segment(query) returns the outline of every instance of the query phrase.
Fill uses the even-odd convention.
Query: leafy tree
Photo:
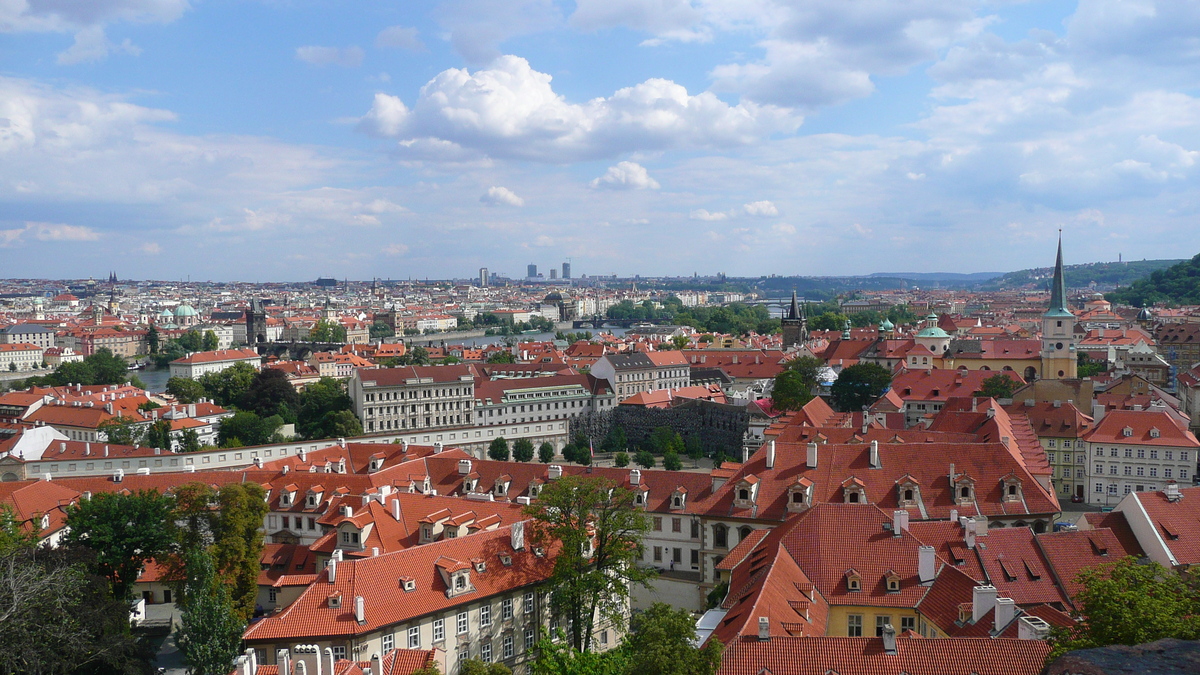
[[[268,443],[283,424],[283,418],[276,416],[264,418],[252,412],[242,411],[222,420],[218,433],[218,441],[222,447],[237,447],[232,444],[233,439],[237,439],[241,445],[260,445]]]
[[[403,355],[397,359],[397,365],[429,365],[430,362],[428,352],[424,347],[418,346],[414,346]]]
[[[203,337],[197,330],[189,330],[175,339],[183,349],[188,352],[197,352],[203,350]]]
[[[672,449],[677,433],[669,427],[665,426],[660,426],[653,430],[650,437],[650,441],[654,449],[657,454],[664,454]]]
[[[219,405],[229,407],[237,405],[248,390],[258,371],[248,363],[239,362],[218,372],[208,373],[202,376],[198,380],[205,390],[209,398]]]
[[[227,484],[217,489],[198,482],[184,485],[176,490],[177,501],[176,520],[178,527],[177,537],[182,550],[205,549],[212,557],[212,562],[222,584],[228,588],[230,605],[241,622],[246,623],[253,615],[257,593],[257,583],[265,537],[260,528],[268,511],[264,488],[253,482]]]
[[[813,399],[813,382],[805,381],[800,373],[790,370],[784,370],[775,377],[772,391],[771,400],[773,407],[779,410],[798,410]]]
[[[207,396],[205,388],[199,381],[188,378],[177,377],[173,377],[168,380],[166,387],[166,393],[170,394],[175,397],[178,402],[186,404],[194,403]]]
[[[129,417],[120,416],[107,419],[98,425],[97,429],[109,443],[119,445],[132,445],[142,443],[146,432],[146,425]]]
[[[186,552],[186,581],[182,592],[183,606],[180,626],[177,630],[177,643],[187,665],[189,675],[228,675],[238,654],[245,622],[234,612],[229,600],[229,591],[216,573],[212,557],[201,547]]]
[[[148,350],[151,354],[157,353],[158,351],[161,339],[159,332],[155,326],[151,325],[148,330],[146,335],[146,339]]]
[[[1157,303],[1166,303],[1174,305],[1185,305],[1200,304],[1200,253],[1189,260],[1185,260],[1166,269],[1161,269],[1153,272],[1147,277],[1135,281],[1127,287],[1109,293],[1105,296],[1109,301],[1138,307],[1150,307]]]
[[[97,493],[91,498],[66,507],[66,520],[67,532],[63,540],[69,545],[84,545],[96,551],[97,569],[110,580],[115,598],[129,599],[131,586],[137,579],[146,562],[168,552],[174,543],[171,533],[174,505],[173,500],[155,491],[139,491],[133,494]]]
[[[519,462],[528,462],[532,460],[534,456],[535,450],[532,442],[527,439],[519,439],[513,443],[513,458]]]
[[[623,427],[614,425],[606,436],[601,445],[604,450],[608,452],[615,452],[625,450],[628,446],[626,434]]]
[[[36,545],[37,537],[33,532],[24,530],[16,519],[14,512],[7,504],[0,504],[0,555],[23,547]]]
[[[891,373],[883,367],[873,363],[859,363],[842,370],[831,389],[831,401],[834,408],[841,412],[853,412],[871,404],[886,391],[891,382]]]
[[[488,457],[493,460],[500,461],[508,461],[510,454],[508,442],[502,437],[498,437],[489,444]]]
[[[619,468],[625,467],[629,464],[630,460],[628,453],[624,451],[619,451],[614,456],[614,465]]]
[[[487,359],[487,363],[492,364],[512,364],[516,362],[515,356],[507,350],[493,352]]]
[[[785,363],[787,370],[797,373],[804,381],[812,383],[814,385],[818,383],[821,372],[825,365],[823,361],[815,357],[809,356],[800,356]]]
[[[478,659],[470,659],[465,661],[461,662],[459,671],[460,675],[511,675],[512,671],[506,666],[501,663],[496,662],[488,663]]]
[[[249,387],[239,402],[239,407],[244,410],[254,412],[261,417],[280,416],[286,420],[295,419],[297,410],[300,406],[300,397],[284,372],[273,368],[262,368],[252,379]]]
[[[369,329],[370,339],[381,339],[393,337],[395,333],[394,329],[386,323],[379,320],[375,320]]]
[[[15,361],[10,361],[8,369],[13,372],[17,371],[17,365]]]
[[[356,434],[342,434],[334,433],[333,425],[345,426],[346,419],[334,416],[330,414],[346,411],[351,411],[352,403],[346,392],[344,383],[333,378],[326,377],[308,385],[299,395],[299,406],[297,414],[297,432],[306,439],[329,438],[353,435],[361,435],[361,423]],[[351,412],[351,416],[357,421],[357,417]]]
[[[1107,371],[1107,363],[1102,361],[1093,361],[1086,352],[1081,351],[1078,355],[1077,362],[1078,366],[1077,371],[1078,376],[1082,378],[1091,377]]]
[[[91,572],[97,565],[97,552],[85,546],[34,547],[20,546],[0,554],[0,654],[0,673],[147,673],[151,656],[130,632],[129,607],[125,599],[114,598],[107,580]]]
[[[728,581],[721,581],[706,595],[706,605],[707,609],[713,609],[719,606],[724,600],[728,592]]]
[[[574,444],[570,443],[564,446],[561,452],[564,459],[569,462],[576,462],[578,450]]]
[[[218,349],[219,345],[219,339],[215,332],[210,330],[204,332],[202,342],[202,347],[204,351],[213,351]]]
[[[198,434],[195,430],[190,428],[184,430],[181,435],[179,452],[195,452],[201,450],[201,445]]]
[[[330,438],[346,438],[360,436],[364,433],[360,419],[350,410],[341,410],[327,413],[321,420],[319,426],[324,435],[315,437]]]
[[[664,469],[672,471],[677,471],[683,468],[682,462],[677,452],[673,451],[669,451],[663,455],[663,465]]]
[[[989,397],[995,399],[1011,399],[1016,388],[1016,382],[1002,372],[995,375],[985,379],[981,384],[981,389],[973,394],[976,396]]]
[[[655,466],[656,460],[655,455],[646,450],[639,450],[634,457],[634,462],[643,468],[650,469]]]
[[[311,342],[332,343],[344,343],[346,340],[346,329],[338,323],[333,322],[321,319],[314,325],[309,334],[309,339]]]
[[[543,442],[538,448],[538,460],[543,463],[548,463],[553,460],[555,453],[553,445],[548,442]]]
[[[158,448],[165,450],[170,450],[172,445],[171,428],[171,423],[167,420],[158,420],[150,425],[146,430],[144,441],[147,446]]]
[[[1080,609],[1077,623],[1074,627],[1052,631],[1050,641],[1053,647],[1047,663],[1068,651],[1112,645],[1134,645],[1166,638],[1193,640],[1200,638],[1200,589],[1179,573],[1152,562],[1144,565],[1132,556],[1084,569],[1075,580],[1084,586],[1076,598],[1076,604]]]
[[[698,434],[690,434],[686,440],[686,455],[693,460],[694,467],[698,467],[698,462],[704,455],[704,451],[701,439]]]
[[[714,675],[720,666],[723,647],[719,640],[711,639],[702,649],[693,645],[696,638],[695,621],[686,609],[675,609],[663,603],[654,603],[650,608],[632,618],[631,631],[625,636],[624,643],[629,659],[626,671],[629,675],[652,673],[659,675]]]
[[[549,584],[551,611],[567,620],[570,645],[578,651],[590,651],[596,618],[623,624],[632,583],[646,584],[654,572],[637,564],[642,537],[649,527],[645,512],[635,507],[633,493],[603,478],[588,476],[565,476],[547,485],[540,493],[538,501],[525,507],[525,512],[531,519],[531,540],[548,551],[560,545]]]
[[[620,648],[602,652],[584,652],[575,649],[565,642],[565,636],[560,629],[554,638],[545,637],[537,643],[538,655],[530,670],[532,675],[618,675],[626,672],[627,664],[627,652]]]

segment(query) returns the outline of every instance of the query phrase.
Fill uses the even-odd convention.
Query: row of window
[[[1147,491],[1157,491],[1156,485],[1142,485],[1132,486],[1126,483],[1123,487],[1123,493],[1128,494],[1132,491],[1136,491],[1140,492]],[[1105,493],[1105,488],[1103,483],[1095,483],[1094,488],[1094,493]],[[1117,485],[1114,483],[1107,486],[1107,493],[1111,495],[1117,494]]]
[[[1123,468],[1123,475],[1128,476],[1134,475],[1139,476],[1159,477],[1159,467],[1151,466],[1148,470],[1148,475],[1145,467],[1140,466],[1134,467],[1126,465]],[[1170,479],[1175,477],[1174,472],[1172,468],[1163,468],[1162,473],[1162,477]],[[1178,479],[1187,479],[1189,476],[1189,470],[1180,468],[1178,471]],[[1104,475],[1104,464],[1095,464],[1095,476]],[[1114,464],[1108,467],[1108,475],[1118,475],[1118,465]]]
[[[377,395],[379,401],[386,401],[419,398],[433,398],[473,396],[473,388],[459,387],[461,388],[445,389],[405,390],[399,391],[384,391],[377,393],[369,393],[364,396],[366,402],[375,402]]]
[[[916,625],[916,617],[910,616],[905,616],[900,618],[900,626],[896,627],[892,622],[892,617],[889,615],[876,615],[875,620],[875,636],[880,637],[883,635],[884,627],[890,624],[900,633],[906,630],[911,630],[915,631]],[[847,635],[850,637],[863,637],[863,615],[859,614],[850,614],[847,618]]]
[[[499,659],[504,660],[512,659],[515,655],[515,645],[514,636],[506,635],[501,638],[500,652]],[[532,650],[536,644],[536,630],[531,627],[524,630],[522,648],[525,653]],[[478,658],[486,663],[492,662],[494,657],[492,641],[484,641],[479,647]],[[460,645],[457,652],[458,662],[461,664],[471,658],[470,645]]]
[[[1072,455],[1072,453],[1066,452],[1061,454],[1061,459],[1063,464],[1068,464],[1072,463],[1073,458],[1076,463],[1081,464],[1085,464],[1085,453],[1079,453],[1076,455]],[[1056,452],[1047,452],[1047,458],[1050,463],[1056,463]]]
[[[1137,458],[1142,459],[1146,458],[1148,451],[1144,448],[1136,448],[1136,454]],[[1189,452],[1184,450],[1178,451],[1179,461],[1189,461]],[[1159,451],[1156,449],[1149,449],[1149,459],[1159,459]],[[1134,454],[1134,449],[1128,448],[1124,448],[1124,458],[1133,458]],[[1164,450],[1164,459],[1169,460],[1173,460],[1174,450]],[[1104,457],[1104,447],[1096,447],[1095,457]],[[1109,450],[1109,457],[1118,457],[1119,449],[1114,447]]]
[[[690,537],[696,539],[700,539],[700,522],[694,519],[690,519]],[[674,516],[671,520],[671,532],[676,533],[682,533],[682,518]],[[654,516],[652,522],[654,531],[663,531],[663,516]]]

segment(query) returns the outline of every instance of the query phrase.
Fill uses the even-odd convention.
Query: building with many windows
[[[463,364],[432,366],[411,366],[358,370],[349,381],[349,394],[355,410],[366,433],[395,430],[420,430],[472,426],[476,423],[474,390],[477,373],[474,366]]]
[[[1068,498],[1084,498],[1087,487],[1086,471],[1088,455],[1085,435],[1093,428],[1093,419],[1079,410],[1072,401],[1060,401],[1038,402],[1031,398],[1007,407],[1010,414],[1026,416],[1044,451],[1051,468],[1051,481],[1060,500]]]
[[[597,378],[608,380],[615,390],[619,401],[639,393],[664,389],[674,389],[690,386],[690,368],[687,360],[681,352],[676,350],[604,355],[591,366],[590,373]]]
[[[1087,492],[1087,503],[1099,506],[1116,506],[1128,493],[1158,490],[1172,480],[1189,485],[1195,478],[1200,442],[1188,428],[1186,419],[1166,406],[1153,405],[1148,410],[1115,410],[1104,413],[1085,437],[1088,446],[1087,479],[1091,487]]]

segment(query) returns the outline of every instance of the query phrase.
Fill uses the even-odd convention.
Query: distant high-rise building
[[[558,270],[554,268],[550,268],[550,279],[553,280],[557,279],[558,275]]]
[[[571,279],[571,262],[563,262],[562,265],[562,279]]]
[[[537,278],[538,274],[537,269],[537,264],[529,264],[527,267],[527,278]]]
[[[490,279],[489,278],[489,271],[487,267],[482,267],[479,271],[479,283],[480,287],[488,287]]]

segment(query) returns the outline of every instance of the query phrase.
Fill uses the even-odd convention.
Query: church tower
[[[793,291],[791,302],[787,315],[781,320],[782,330],[782,345],[784,349],[804,344],[807,338],[806,318],[803,312],[799,307],[795,291]]]
[[[1042,350],[1041,354],[1042,368],[1041,377],[1047,379],[1071,379],[1077,377],[1077,355],[1075,331],[1075,317],[1067,305],[1061,239],[1060,234],[1049,307],[1042,317]]]
[[[267,342],[267,329],[266,312],[262,304],[258,298],[251,298],[250,308],[245,312],[247,333],[247,343],[252,346],[258,345]]]

